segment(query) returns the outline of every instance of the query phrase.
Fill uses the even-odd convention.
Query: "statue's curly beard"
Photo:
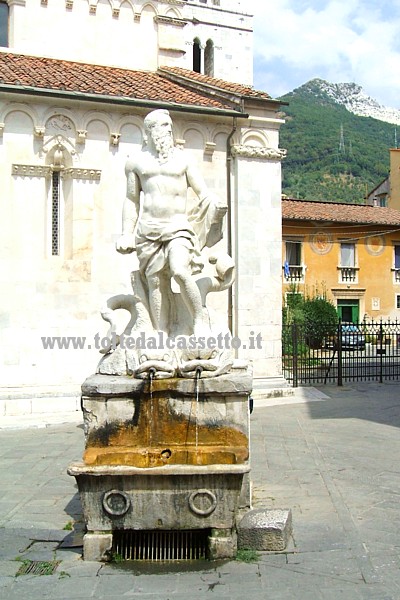
[[[168,132],[162,135],[158,135],[153,133],[153,139],[154,145],[159,155],[159,158],[166,161],[169,157],[171,151],[174,146],[172,134]]]

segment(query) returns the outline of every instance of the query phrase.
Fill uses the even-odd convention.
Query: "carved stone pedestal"
[[[108,561],[113,553],[113,533],[118,530],[147,531],[208,530],[208,557],[213,558],[234,557],[237,547],[236,520],[246,507],[249,497],[249,396],[251,389],[251,377],[245,368],[236,368],[228,375],[199,380],[176,378],[149,381],[118,376],[96,375],[88,378],[82,387],[86,445],[83,462],[70,465],[68,472],[77,479],[87,530],[84,540],[84,559]]]
[[[243,477],[250,468],[246,465],[222,465],[198,466],[179,465],[140,469],[136,467],[122,466],[99,466],[89,467],[80,462],[70,465],[69,474],[76,476],[88,532],[84,538],[84,558],[90,560],[110,560],[112,553],[112,535],[115,530],[141,530],[145,531],[162,530],[192,530],[205,529],[209,530],[209,558],[233,557],[236,552],[236,518]]]

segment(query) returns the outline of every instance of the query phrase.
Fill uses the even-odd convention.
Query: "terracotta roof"
[[[161,67],[160,72],[170,73],[179,77],[189,78],[193,82],[213,87],[225,92],[243,97],[254,98],[265,100],[271,100],[271,97],[266,92],[257,90],[250,86],[243,85],[238,83],[228,82],[224,80],[208,76],[192,71],[178,67]]]
[[[400,211],[393,209],[382,207],[375,207],[367,205],[324,202],[306,201],[287,199],[282,199],[282,218],[287,220],[308,221],[313,221],[369,224],[390,225],[400,225]]]
[[[68,92],[78,94],[123,98],[164,103],[175,103],[181,105],[195,106],[201,108],[233,111],[234,107],[231,102],[203,90],[198,86],[194,89],[190,89],[175,82],[166,77],[160,72],[137,71],[119,68],[81,63],[48,58],[23,55],[6,52],[0,52],[0,91],[2,86],[15,86],[19,92],[23,87],[28,92],[30,88],[49,90],[56,92]]]

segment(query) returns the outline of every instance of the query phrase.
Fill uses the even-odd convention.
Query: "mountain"
[[[379,120],[397,125],[400,125],[400,110],[383,106],[364,92],[363,88],[355,83],[343,83],[333,84],[321,79],[314,79],[302,86],[302,88],[310,88],[310,91],[318,89],[329,97],[336,103],[343,106],[349,111],[358,116],[371,117]]]
[[[360,86],[353,84],[334,84],[318,79],[314,79],[280,98],[289,104],[283,107],[283,116],[286,122],[281,129],[280,145],[288,150],[287,158],[283,162],[283,193],[288,196],[314,200],[363,203],[367,193],[389,175],[389,149],[395,145],[396,128],[394,123],[383,120],[383,115],[387,113],[391,117],[398,111],[400,120],[400,111],[383,107],[365,94]]]

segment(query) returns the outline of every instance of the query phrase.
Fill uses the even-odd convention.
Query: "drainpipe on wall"
[[[233,117],[233,127],[226,141],[226,158],[227,180],[227,204],[228,208],[227,213],[227,249],[229,256],[232,256],[232,226],[231,222],[232,214],[232,197],[231,174],[232,157],[231,150],[231,140],[237,129],[237,118]],[[228,290],[228,327],[230,332],[232,333],[233,321],[233,304],[232,285]]]

